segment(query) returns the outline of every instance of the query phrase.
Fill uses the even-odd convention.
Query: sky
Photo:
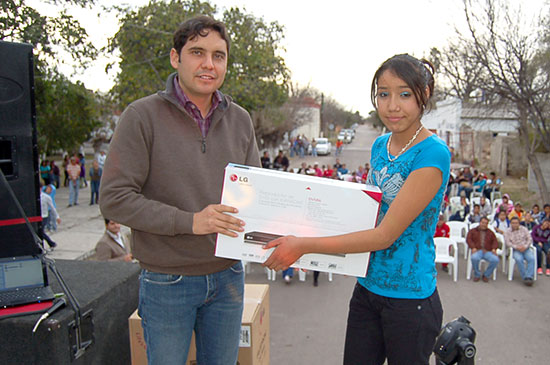
[[[370,87],[374,73],[382,62],[395,54],[408,53],[417,57],[427,56],[432,47],[443,48],[450,39],[456,36],[455,27],[464,28],[464,17],[461,0],[394,0],[388,1],[356,0],[280,0],[276,1],[254,0],[209,0],[222,12],[224,8],[237,7],[243,8],[249,13],[268,22],[275,21],[284,26],[285,39],[282,44],[286,51],[282,55],[291,72],[292,82],[302,86],[311,85],[331,97],[352,112],[359,111],[364,117],[373,109],[370,99]],[[79,19],[98,48],[107,45],[107,39],[115,34],[119,26],[114,14],[102,13],[100,17],[91,10],[74,9],[71,13]],[[116,58],[113,54],[110,59],[104,58],[96,60],[83,74],[74,76],[92,90],[108,91],[112,87],[115,73],[105,74],[105,65]],[[129,4],[137,7],[146,4],[148,0],[123,1],[117,0],[99,0],[100,5]],[[56,9],[39,0],[28,0],[27,4],[35,6],[41,11],[52,13]],[[545,0],[521,0],[520,4],[538,9]]]

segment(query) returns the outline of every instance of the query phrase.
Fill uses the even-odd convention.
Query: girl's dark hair
[[[206,37],[211,30],[217,32],[226,43],[228,56],[229,56],[230,43],[230,39],[226,29],[225,24],[208,16],[202,15],[187,20],[182,23],[175,32],[173,36],[173,47],[180,56],[181,50],[187,42],[187,41],[192,40],[199,36]]]
[[[421,107],[422,111],[432,109],[429,103],[434,91],[434,79],[433,75],[435,70],[431,62],[424,59],[420,60],[407,54],[400,54],[392,57],[387,60],[379,67],[374,76],[371,87],[371,101],[376,109],[376,101],[378,81],[379,77],[387,70],[391,71],[393,74],[403,80],[413,92],[418,106]],[[428,88],[429,94],[426,96],[426,88]]]

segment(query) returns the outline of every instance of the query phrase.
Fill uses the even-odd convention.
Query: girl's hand
[[[294,236],[285,236],[272,241],[265,245],[263,249],[268,249],[276,247],[268,259],[262,265],[274,270],[285,270],[296,261],[305,253],[300,247],[300,239]]]

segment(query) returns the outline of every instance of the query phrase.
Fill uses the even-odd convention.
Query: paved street
[[[459,280],[455,283],[448,274],[440,271],[438,289],[443,302],[445,323],[462,315],[469,319],[477,333],[477,353],[476,360],[478,364],[548,364],[547,348],[550,343],[550,277],[541,276],[530,289],[523,285],[517,271],[512,282],[508,281],[499,264],[497,280],[489,283],[466,281],[465,275],[466,262],[461,254],[459,265]],[[341,364],[345,331],[348,302],[355,282],[354,278],[335,275],[333,282],[328,282],[327,274],[321,274],[319,287],[312,287],[312,275],[308,273],[306,282],[299,282],[296,274],[295,281],[288,285],[278,276],[276,282],[269,282],[271,290],[271,364],[310,364],[321,365]],[[88,256],[103,232],[104,224],[97,205],[89,206],[89,187],[80,191],[79,206],[67,208],[68,189],[62,188],[58,190],[57,203],[62,220],[59,231],[51,236],[60,245],[49,255],[55,258],[77,259]],[[377,133],[367,127],[360,127],[354,141],[346,146],[340,158],[352,170],[370,160],[370,147]],[[264,269],[258,264],[253,264],[246,280],[250,283],[268,283]],[[333,164],[335,159],[334,155],[325,157],[306,156],[303,160],[308,163]],[[291,160],[291,167],[298,167],[302,161],[296,157]]]

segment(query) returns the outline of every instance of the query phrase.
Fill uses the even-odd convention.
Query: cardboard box
[[[268,242],[280,236],[291,235],[313,237],[331,236],[373,228],[377,221],[382,194],[379,188],[361,184],[239,165],[229,164],[225,170],[224,182],[221,203],[235,207],[239,210],[237,216],[246,222],[245,231],[236,238],[218,234],[215,255],[222,257],[262,263],[267,259],[273,250],[264,250],[263,246]],[[367,271],[369,253],[357,254],[306,254],[291,267],[364,277]]]
[[[246,284],[245,289],[241,331],[238,360],[238,365],[268,365],[270,356],[270,330],[269,307],[269,286],[261,284]],[[147,365],[146,346],[141,325],[141,320],[136,310],[129,318],[129,326],[131,353],[132,365]],[[196,352],[194,334],[193,335],[186,365],[196,365]]]

